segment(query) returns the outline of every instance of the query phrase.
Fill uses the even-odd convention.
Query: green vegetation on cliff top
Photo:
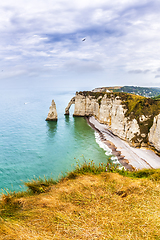
[[[99,105],[101,105],[102,98],[105,96],[113,100],[117,97],[121,100],[124,107],[126,109],[125,116],[128,117],[128,121],[133,120],[131,119],[136,119],[139,125],[140,129],[140,135],[134,135],[136,136],[132,139],[132,143],[136,144],[137,147],[142,145],[140,144],[143,143],[147,144],[148,140],[148,134],[149,130],[153,124],[153,120],[155,116],[157,116],[160,112],[160,99],[147,98],[145,97],[133,94],[121,92],[103,92],[83,91],[85,92],[80,92],[76,94],[80,94],[84,96],[89,96],[94,98],[98,100]]]
[[[160,182],[160,169],[154,170],[153,169],[130,172],[119,170],[113,165],[100,165],[96,167],[93,162],[89,163],[85,163],[81,166],[77,165],[77,168],[72,172],[61,178],[58,182],[39,179],[29,182],[29,191],[21,193],[4,194],[0,203],[0,239],[12,239],[16,240],[23,239],[48,239],[89,239],[124,239],[128,240],[135,239],[153,239],[158,240],[160,235],[160,190],[159,186]]]
[[[127,110],[125,114],[127,116],[133,117],[137,119],[141,116],[143,115],[146,116],[155,116],[159,114],[160,112],[160,101],[156,99],[148,98],[141,96],[133,94],[120,92],[114,92],[110,93],[106,92],[96,92],[89,91],[85,91],[76,93],[85,96],[89,96],[93,97],[97,99],[100,97],[102,97],[103,98],[105,94],[108,97],[106,98],[111,98],[113,99],[117,97],[119,97]]]
[[[112,91],[116,92],[114,91],[118,92],[116,91],[121,92],[125,92],[134,94],[147,97],[154,97],[160,94],[160,88],[152,88],[146,87],[130,86],[124,86],[120,88],[116,90],[116,89]]]
[[[156,100],[160,100],[160,95],[156,96],[152,99]]]
[[[107,87],[97,88],[93,90],[96,91],[102,91],[106,92],[108,90],[112,92],[123,92],[130,93],[142,96],[149,97],[154,97],[159,95],[160,93],[160,88],[147,87],[131,86],[115,86],[113,87]]]

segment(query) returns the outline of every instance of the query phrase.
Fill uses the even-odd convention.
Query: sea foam
[[[111,156],[111,159],[114,164],[120,164],[117,157],[112,155],[112,151],[106,144],[102,142],[100,136],[98,132],[95,132],[95,138],[97,143],[100,147],[101,148],[105,150],[105,154],[108,156]]]

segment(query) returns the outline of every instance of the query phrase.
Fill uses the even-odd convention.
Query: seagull
[[[87,38],[83,38],[82,41],[85,41],[86,39]]]

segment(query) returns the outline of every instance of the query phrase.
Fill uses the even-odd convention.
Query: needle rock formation
[[[46,121],[57,121],[58,117],[56,107],[56,105],[53,99],[51,105],[52,106],[50,106],[48,115],[46,119]]]

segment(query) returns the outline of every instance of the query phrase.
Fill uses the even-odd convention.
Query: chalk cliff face
[[[149,137],[149,143],[153,146],[160,152],[160,114],[156,116],[155,115],[152,127],[150,128]]]
[[[98,113],[99,109],[99,105],[96,99],[95,99],[91,96],[87,96],[87,97],[80,94],[77,94],[75,98],[75,103],[74,116],[89,116],[96,115]]]
[[[57,121],[58,117],[57,114],[56,105],[53,99],[51,105],[52,106],[50,106],[48,115],[46,119],[46,121]]]
[[[140,134],[140,131],[139,126],[136,119],[131,120],[133,121],[128,121],[128,118],[125,117],[125,112],[127,111],[124,107],[119,97],[113,97],[115,96],[108,98],[105,94],[102,98],[101,96],[97,99],[92,96],[85,96],[78,94],[77,94],[75,98],[75,105],[74,116],[94,116],[100,121],[98,122],[104,123],[109,125],[112,132],[117,135],[121,138],[125,140],[130,141],[134,138],[135,134]]]
[[[129,142],[131,144],[136,147],[147,146],[149,141],[159,152],[160,150],[160,130],[157,129],[160,128],[160,115],[156,117],[153,125],[153,117],[149,114],[142,114],[134,116],[133,112],[127,115],[128,109],[126,104],[124,100],[121,95],[118,95],[110,93],[105,93],[97,94],[89,92],[78,92],[74,98],[75,109],[74,110],[74,116],[94,116],[100,122],[109,125],[110,130],[116,135],[122,139]],[[67,109],[66,114],[69,114],[69,108],[65,108]],[[148,135],[148,131],[152,125],[149,136]],[[147,108],[147,103],[145,103],[145,107]]]

